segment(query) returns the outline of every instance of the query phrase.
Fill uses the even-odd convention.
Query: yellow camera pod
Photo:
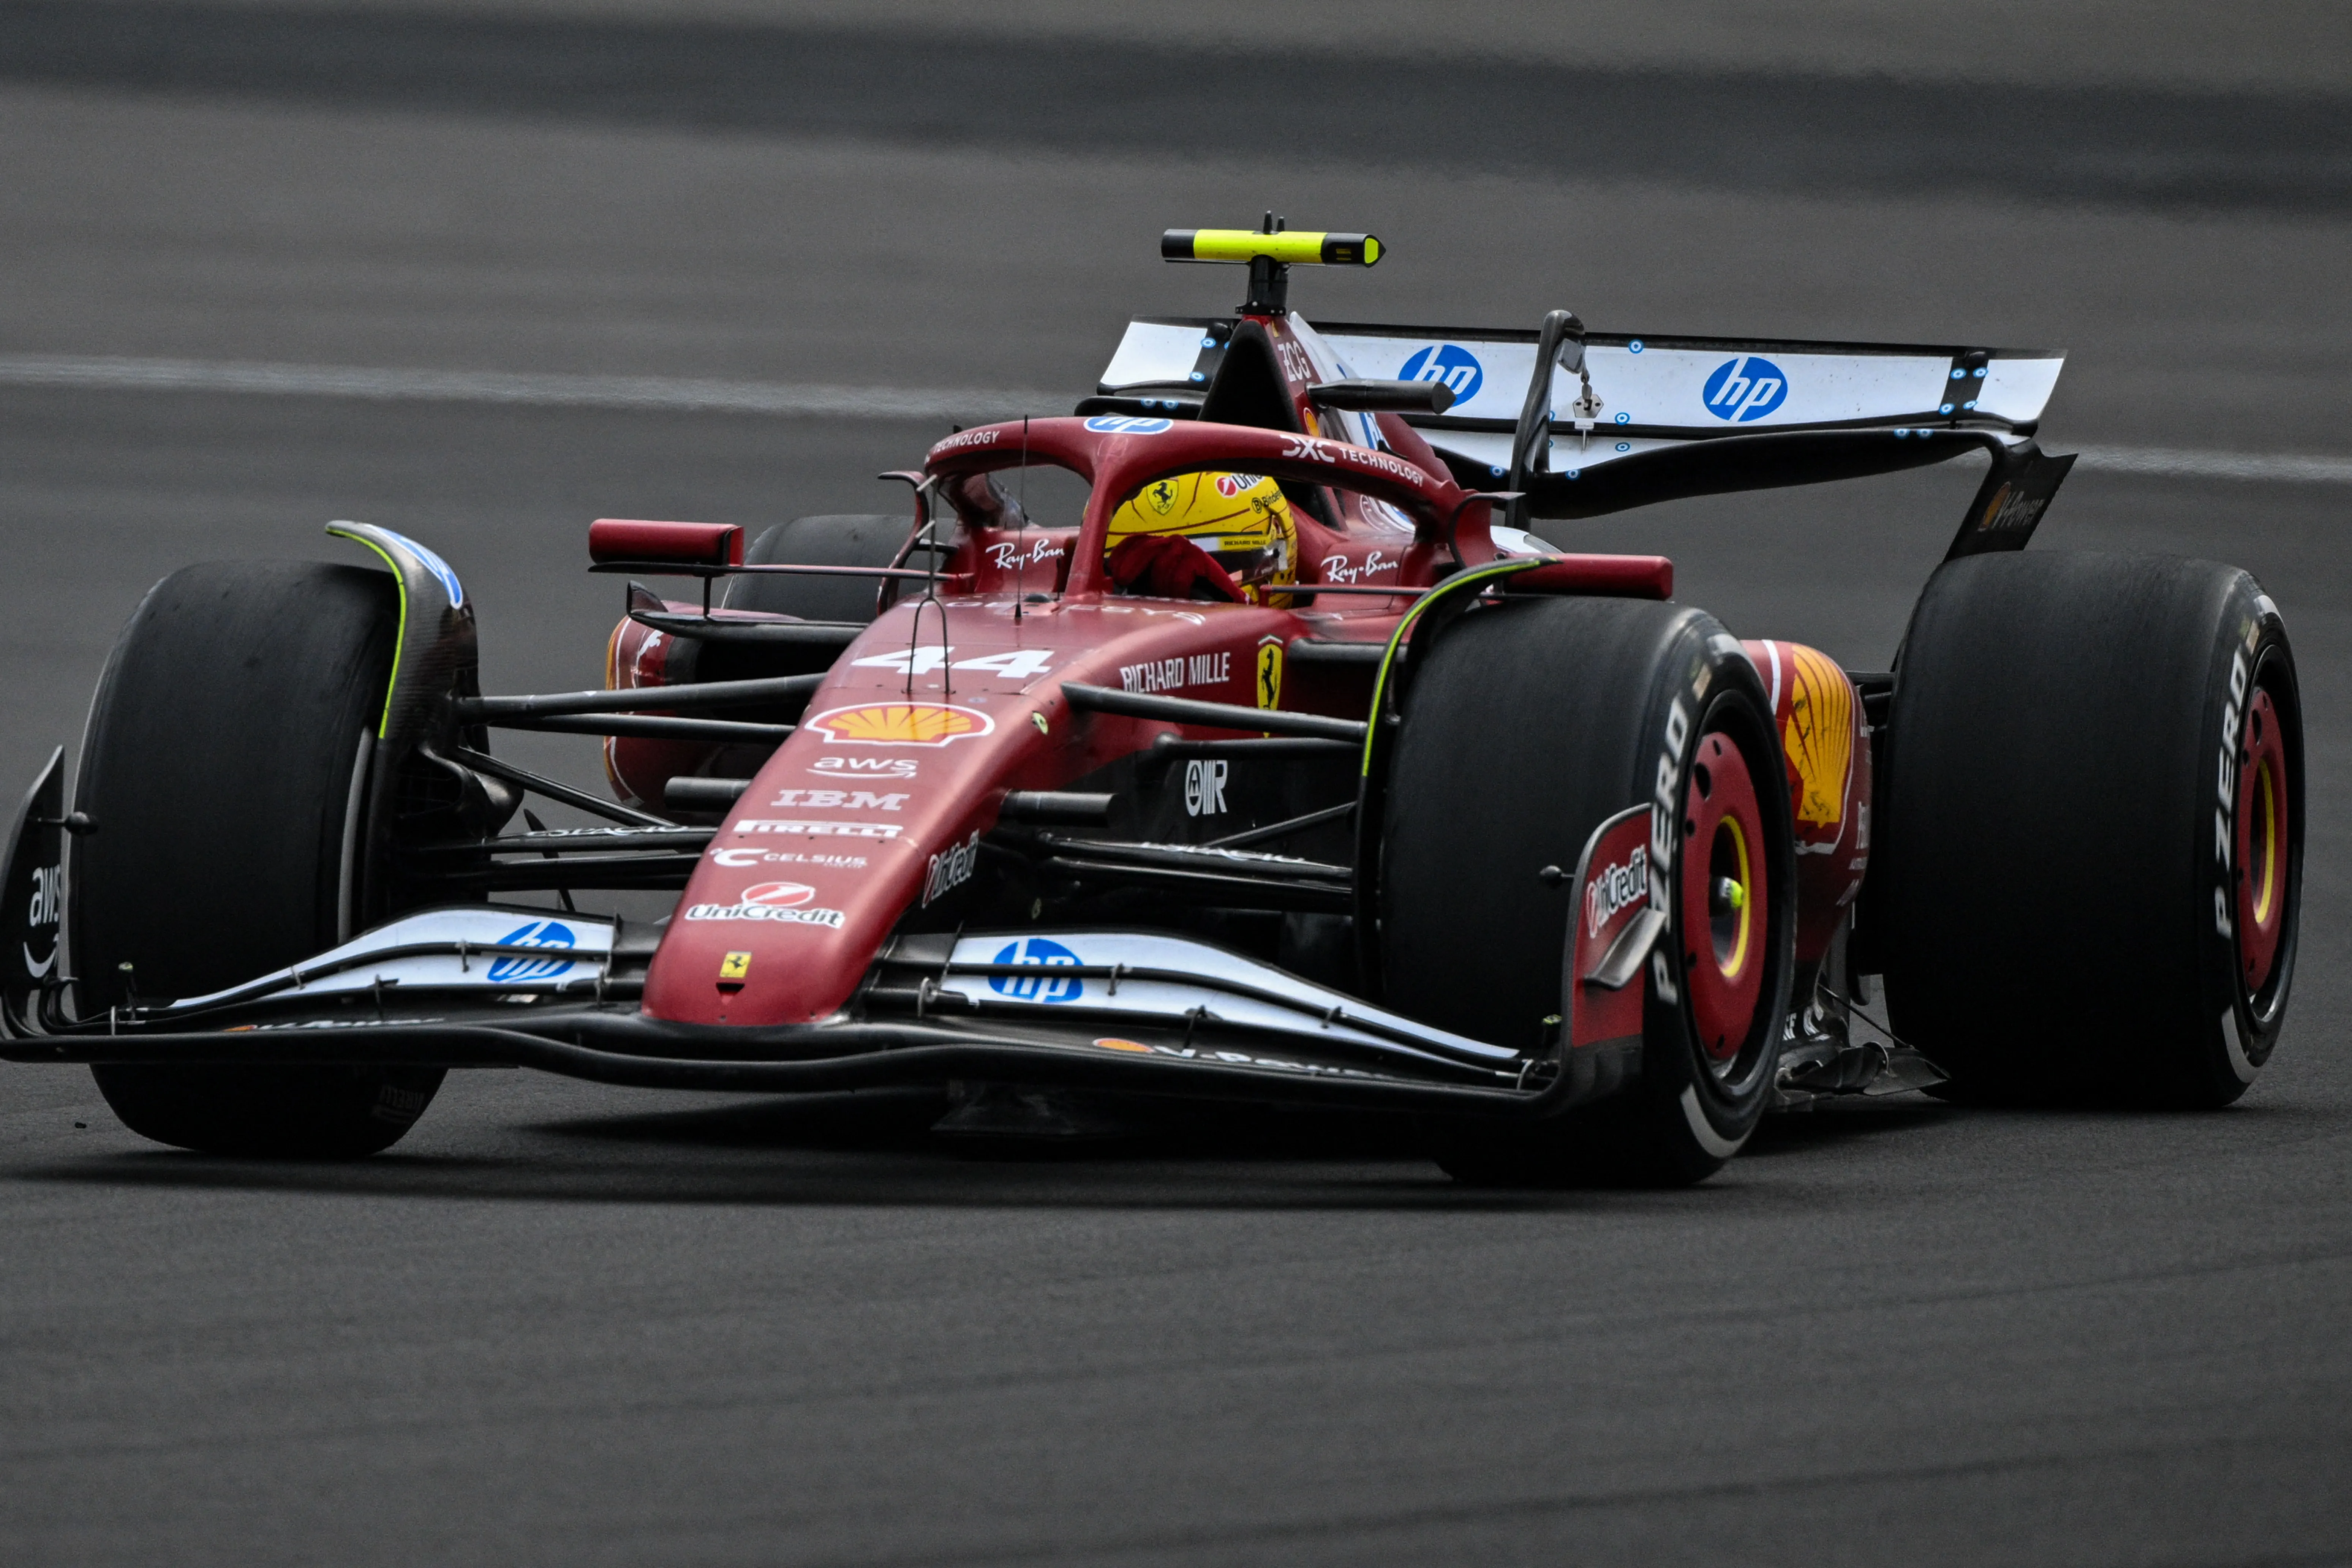
[[[1384,251],[1377,237],[1361,233],[1286,230],[1274,233],[1225,229],[1172,229],[1163,232],[1161,246],[1163,260],[1189,262],[1244,263],[1263,259],[1283,264],[1374,266]]]

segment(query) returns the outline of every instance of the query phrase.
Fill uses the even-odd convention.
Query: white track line
[[[816,384],[793,384],[692,378],[352,367],[265,362],[230,362],[106,356],[0,354],[0,385],[117,390],[191,391],[402,400],[866,418],[971,419],[1065,409],[1069,395],[1026,389],[866,387]],[[2092,445],[2079,449],[2083,469],[2151,477],[2352,484],[2352,458]]]
[[[2319,483],[2352,483],[2352,458],[2249,453],[2221,450],[2091,446],[2080,448],[2079,466],[2085,469],[2148,476]]]
[[[378,368],[272,363],[60,355],[0,354],[0,384],[83,389],[221,392],[410,401],[429,401],[872,418],[940,419],[1066,410],[1068,395],[1013,389],[865,387],[826,384],[787,384],[687,378]]]

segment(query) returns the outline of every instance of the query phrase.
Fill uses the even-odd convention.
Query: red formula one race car
[[[378,527],[330,525],[382,565],[199,564],[158,584],[120,638],[95,698],[70,811],[57,761],[31,791],[6,868],[5,1054],[20,1062],[86,1062],[126,1124],[164,1143],[246,1154],[359,1155],[398,1139],[452,1067],[526,1066],[616,1084],[782,1093],[949,1085],[950,1128],[1034,1131],[1155,1099],[1322,1105],[1410,1114],[1445,1168],[1465,1181],[1687,1183],[1718,1169],[1775,1103],[1951,1080],[1949,1091],[2214,1106],[2240,1095],[2278,1040],[2295,952],[2304,792],[2297,680],[2277,608],[2245,572],[2200,561],[2023,550],[2068,465],[2030,439],[2062,363],[2044,352],[1599,335],[1562,310],[1522,332],[1308,323],[1286,304],[1291,265],[1376,263],[1371,236],[1265,231],[1172,231],[1170,258],[1246,265],[1250,297],[1232,319],[1138,319],[1076,414],[958,430],[906,473],[910,515],[801,518],[760,534],[707,523],[604,521],[589,531],[592,570],[683,584],[667,597],[632,581],[602,691],[482,696],[471,601],[431,549]],[[1528,527],[1676,497],[1883,473],[1972,452],[1992,461],[1888,673],[1850,673],[1808,647],[1740,637],[1673,596],[1668,560],[1560,553]],[[546,779],[493,753],[499,728],[604,736],[610,795]],[[574,911],[583,889],[676,889],[669,918],[650,923]],[[549,831],[520,805],[534,793],[612,824]],[[1889,1033],[1859,1021],[1883,983]]]

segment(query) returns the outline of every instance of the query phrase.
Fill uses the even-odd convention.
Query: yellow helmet
[[[1106,551],[1139,535],[1182,536],[1212,554],[1253,600],[1264,600],[1266,589],[1297,582],[1297,530],[1289,504],[1275,479],[1254,474],[1205,471],[1176,475],[1152,482],[1120,506],[1110,519]]]

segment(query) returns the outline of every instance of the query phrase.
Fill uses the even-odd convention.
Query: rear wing
[[[1307,322],[1294,313],[1286,323],[1316,358],[1327,357],[1343,378],[1442,382],[1454,395],[1445,413],[1407,416],[1465,487],[1522,489],[1526,516],[1572,520],[1682,497],[1861,477],[1934,463],[1972,450],[1988,450],[1995,461],[1953,553],[2022,545],[2025,532],[2072,460],[2044,458],[2031,441],[2064,361],[2051,350],[1586,333],[1563,311],[1539,331]],[[1181,416],[1194,413],[1220,366],[1232,319],[1158,317],[1133,321],[1104,374],[1099,394]],[[1548,403],[1538,396],[1538,363],[1551,360]],[[2023,510],[2013,498],[2030,491],[2036,504]]]

